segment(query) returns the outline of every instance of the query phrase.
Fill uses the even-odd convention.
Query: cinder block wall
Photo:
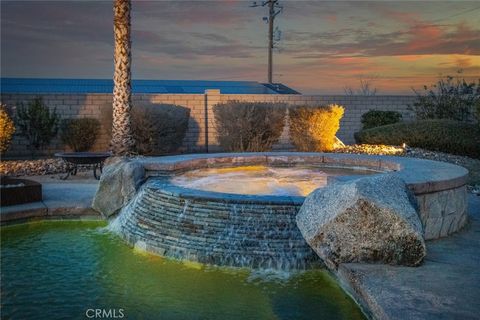
[[[206,95],[209,127],[208,136],[209,151],[219,151],[216,133],[214,129],[213,117],[213,106],[218,103],[223,103],[232,100],[258,102],[279,102],[286,103],[290,105],[313,106],[333,104],[337,104],[343,106],[345,110],[337,137],[345,143],[350,144],[355,143],[354,137],[354,133],[361,129],[361,116],[368,111],[372,109],[390,111],[397,111],[402,113],[404,121],[410,121],[414,119],[414,114],[408,110],[408,105],[415,101],[415,96],[348,96],[342,95],[338,96],[330,95],[251,95],[239,94],[233,95],[221,94],[215,90],[208,90]],[[288,122],[279,142],[274,148],[278,150],[288,150],[292,148],[288,134]]]
[[[188,130],[182,146],[181,152],[207,152],[207,146],[209,152],[221,151],[218,145],[214,122],[213,106],[230,100],[266,102],[281,102],[293,105],[299,105],[314,106],[335,103],[345,107],[345,114],[342,120],[338,137],[347,144],[354,143],[353,133],[361,129],[361,115],[371,109],[400,111],[406,121],[413,119],[413,114],[407,110],[407,105],[414,102],[415,96],[368,96],[296,95],[222,94],[217,90],[207,90],[206,94],[133,94],[133,106],[150,105],[173,104],[185,107],[191,110]],[[1,102],[13,107],[21,103],[27,103],[40,95],[51,109],[55,108],[62,118],[72,118],[93,117],[97,118],[103,123],[111,111],[112,94],[1,94]],[[16,134],[6,157],[26,157],[30,154],[25,139]],[[109,142],[108,129],[104,126],[94,147],[95,151],[107,150]],[[43,153],[45,155],[50,155],[56,152],[67,150],[57,137]],[[279,142],[274,148],[278,150],[291,148],[288,136],[288,124]]]

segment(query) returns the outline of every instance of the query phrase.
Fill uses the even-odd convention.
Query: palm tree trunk
[[[132,132],[130,111],[131,109],[131,53],[130,30],[130,14],[131,4],[130,0],[114,0],[114,36],[115,40],[114,59],[114,78],[113,101],[113,119],[111,147],[112,151],[115,155],[128,155],[132,153],[135,144]]]

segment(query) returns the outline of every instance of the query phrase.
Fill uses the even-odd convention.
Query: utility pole
[[[283,7],[279,5],[279,0],[264,0],[261,4],[257,4],[257,2],[253,2],[253,4],[249,7],[260,7],[258,6],[264,7],[268,5],[269,13],[268,17],[264,17],[263,20],[268,22],[269,25],[268,30],[268,74],[267,79],[268,77],[268,83],[273,84],[273,60],[274,38],[274,21],[276,16],[283,11]]]
[[[269,11],[269,31],[268,36],[269,40],[268,51],[268,83],[273,83],[272,79],[273,53],[273,39],[274,17],[274,12],[275,14],[274,4],[279,0],[270,0],[268,1]]]

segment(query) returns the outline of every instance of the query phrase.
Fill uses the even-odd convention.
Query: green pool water
[[[358,307],[340,288],[325,270],[314,270],[289,276],[261,274],[247,270],[213,267],[174,261],[136,251],[108,232],[100,222],[41,222],[1,228],[1,307],[2,319],[88,319],[93,313],[87,309],[105,309],[113,317],[128,319],[332,319],[365,319]]]

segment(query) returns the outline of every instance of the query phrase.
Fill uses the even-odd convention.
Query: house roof
[[[180,93],[195,94],[202,94],[208,89],[219,89],[221,93],[226,94],[298,94],[298,92],[282,84],[264,84],[253,81],[214,81],[192,80],[132,80],[132,93],[154,93],[165,94],[169,93],[174,94]],[[63,79],[17,78],[1,78],[1,83],[0,92],[5,93],[113,93],[113,80],[108,79]]]

